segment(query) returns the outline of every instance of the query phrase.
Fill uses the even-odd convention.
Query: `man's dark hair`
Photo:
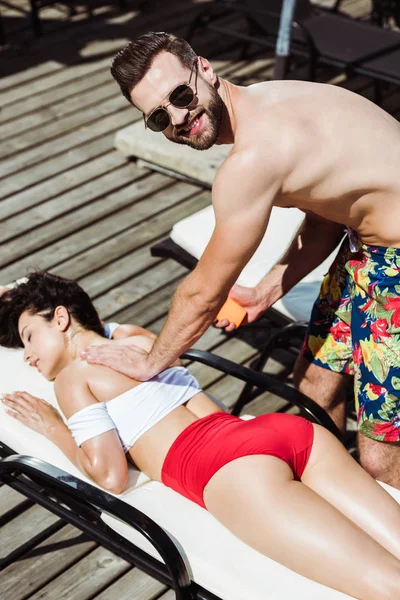
[[[183,66],[191,68],[198,57],[190,45],[185,40],[174,35],[163,32],[148,32],[130,43],[119,52],[114,58],[111,65],[111,74],[119,85],[122,93],[129,102],[133,104],[130,94],[132,90],[143,78],[151,66],[154,59],[160,52],[165,51],[170,53],[177,57]]]
[[[29,275],[26,282],[20,283],[0,296],[0,345],[11,348],[19,348],[23,346],[18,330],[18,321],[23,312],[28,311],[33,314],[40,314],[45,320],[49,321],[53,319],[56,306],[64,306],[68,311],[71,317],[85,329],[95,332],[104,337],[104,329],[98,314],[86,292],[75,282],[44,271],[38,271]]]

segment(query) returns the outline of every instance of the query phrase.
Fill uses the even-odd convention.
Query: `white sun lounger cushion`
[[[259,247],[238,278],[238,283],[248,287],[255,286],[280,258],[285,252],[304,218],[304,213],[294,208],[286,209],[274,207],[272,211],[267,231]],[[309,274],[300,282],[283,298],[275,304],[274,308],[292,320],[309,320],[312,307],[314,302],[317,297],[323,276],[328,270],[337,252],[336,249],[326,260]],[[215,224],[213,207],[209,206],[175,224],[170,235],[173,241],[197,259],[200,258],[212,234]]]

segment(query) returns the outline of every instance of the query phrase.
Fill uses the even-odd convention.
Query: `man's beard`
[[[216,142],[220,133],[224,104],[221,98],[213,86],[209,85],[210,92],[211,96],[209,106],[208,108],[204,108],[201,114],[208,116],[207,131],[201,131],[197,134],[190,136],[180,135],[177,131],[170,140],[180,144],[187,145],[197,150],[206,150],[212,147]]]

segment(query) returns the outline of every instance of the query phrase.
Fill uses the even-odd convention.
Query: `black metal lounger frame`
[[[0,442],[0,481],[16,490],[33,502],[37,503],[88,535],[97,542],[158,580],[174,589],[177,600],[220,600],[219,598],[191,580],[182,555],[168,534],[156,523],[140,511],[117,498],[39,459],[27,456],[15,455],[14,451]],[[326,427],[340,439],[340,433],[333,422],[323,409],[310,399],[267,374],[259,373],[208,352],[190,350],[181,357],[193,361],[198,361],[264,390],[273,392],[302,409],[313,421]],[[127,523],[144,536],[162,556],[164,564],[136,546],[111,529],[101,518],[102,511]],[[11,561],[5,558],[1,567],[5,566]],[[2,517],[1,522],[7,520],[8,513]],[[38,543],[37,538],[31,544]]]

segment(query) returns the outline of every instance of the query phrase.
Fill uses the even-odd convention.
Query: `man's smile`
[[[179,135],[187,135],[192,136],[198,133],[202,125],[203,121],[204,110],[193,117],[184,127],[179,130]]]

